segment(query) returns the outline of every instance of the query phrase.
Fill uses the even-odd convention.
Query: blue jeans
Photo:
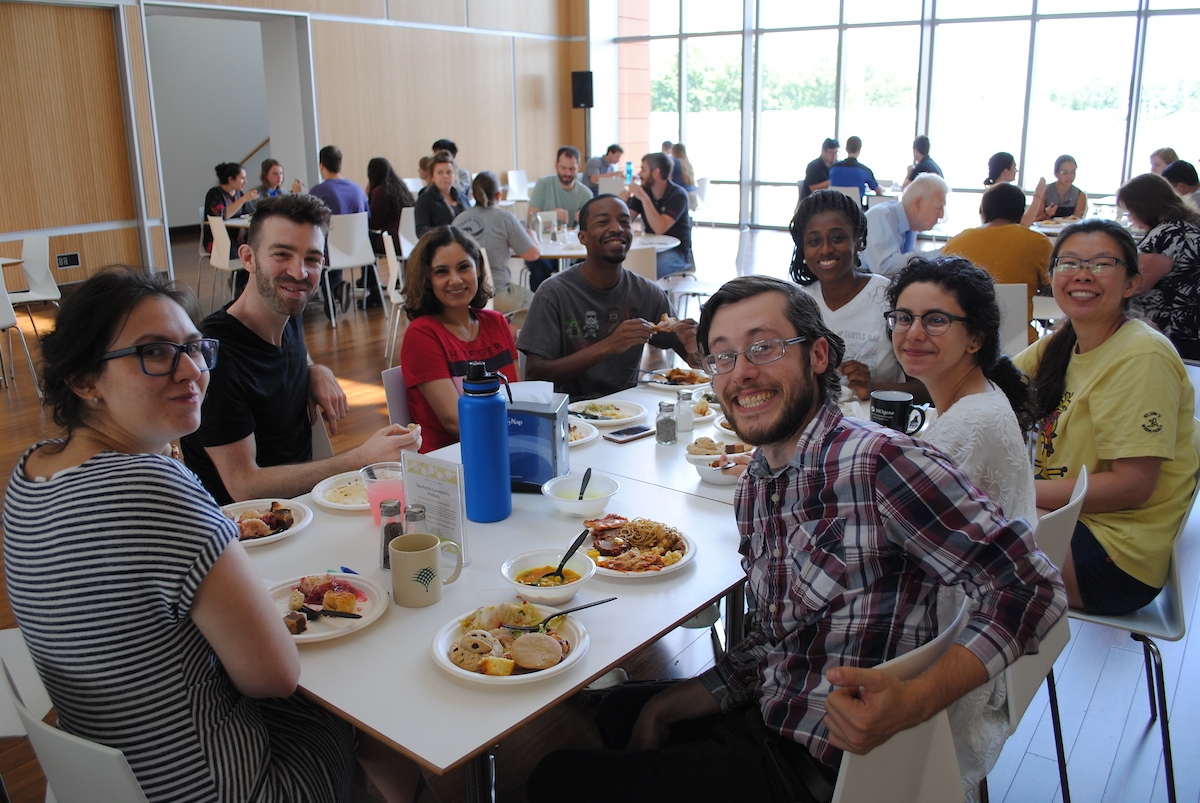
[[[691,265],[688,253],[679,247],[656,254],[656,276],[660,279],[672,274],[689,269]]]

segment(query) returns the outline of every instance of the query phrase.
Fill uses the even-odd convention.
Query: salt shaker
[[[425,506],[418,504],[411,504],[406,506],[404,510],[405,530],[406,533],[417,533],[426,532],[426,519]]]
[[[656,441],[661,444],[674,444],[677,439],[677,422],[674,403],[669,402],[660,402],[656,422]]]
[[[690,389],[680,389],[678,392],[678,401],[676,405],[677,428],[679,432],[691,432],[694,428],[694,414],[693,391]]]
[[[381,538],[380,567],[390,571],[390,552],[389,547],[391,540],[405,533],[399,500],[393,499],[387,499],[380,502],[381,520],[380,530]]]

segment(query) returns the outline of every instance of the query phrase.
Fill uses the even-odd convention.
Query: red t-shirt
[[[510,381],[518,381],[517,366],[518,353],[507,321],[501,313],[490,310],[474,310],[480,325],[478,338],[467,343],[452,335],[434,316],[422,316],[411,322],[405,331],[401,352],[401,359],[409,409],[412,419],[422,427],[422,453],[454,443],[458,440],[444,429],[437,415],[418,387],[425,382],[451,378],[461,396],[463,381],[470,361],[484,361],[489,371],[500,371]]]

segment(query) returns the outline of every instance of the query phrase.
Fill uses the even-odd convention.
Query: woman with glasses
[[[888,280],[885,276],[860,272],[859,254],[865,248],[867,221],[858,203],[836,190],[819,190],[806,197],[800,204],[789,228],[797,249],[790,270],[791,278],[816,300],[826,324],[845,341],[845,358],[838,367],[845,385],[861,400],[866,400],[872,390],[901,390],[910,392],[919,403],[929,400],[927,391],[919,381],[907,379],[893,351],[882,314],[889,309],[886,294]]]
[[[1083,218],[1087,209],[1087,196],[1074,183],[1077,173],[1077,163],[1072,156],[1064,154],[1055,160],[1054,170],[1055,182],[1046,187],[1043,206],[1041,206],[1037,219],[1042,220],[1060,218]]]
[[[170,457],[172,441],[198,428],[209,372],[219,357],[218,342],[202,338],[195,324],[196,302],[188,290],[133,269],[98,273],[62,304],[55,330],[43,337],[41,379],[46,404],[65,436],[31,446],[10,477],[4,508],[4,557],[10,602],[35,664],[57,710],[59,729],[122,750],[148,800],[349,801],[354,774],[355,732],[351,726],[295,694],[300,668],[297,649],[260,577],[238,540],[238,528],[183,465]],[[392,800],[411,800],[420,776],[416,767],[360,734],[357,757]]]
[[[1178,195],[1165,178],[1151,174],[1144,174],[1128,180],[1118,191],[1117,203],[1127,210],[1132,223],[1148,231],[1138,245],[1142,283],[1134,300],[1135,306],[1171,340],[1183,359],[1200,360],[1200,306],[1197,295],[1200,291],[1200,212]]]
[[[1137,249],[1131,236],[1115,222],[1094,219],[1064,229],[1053,251],[1051,280],[1055,300],[1067,318],[1055,334],[1039,341],[1014,358],[1015,365],[1034,381],[1038,440],[1034,459],[1035,491],[1039,509],[1055,510],[1068,502],[1081,466],[1088,468],[1089,486],[1062,573],[1070,604],[1091,613],[1114,615],[1129,613],[1152,601],[1166,581],[1173,542],[1194,486],[1197,458],[1193,443],[1194,391],[1178,354],[1166,337],[1129,314],[1129,302],[1141,282]]]

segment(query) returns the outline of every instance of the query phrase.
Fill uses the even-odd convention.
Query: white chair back
[[[399,232],[400,258],[406,260],[411,253],[419,239],[416,232],[415,217],[415,207],[406,207],[401,210]]]
[[[11,336],[13,331],[16,331],[21,342],[34,385],[40,399],[42,395],[38,381],[38,377],[23,332],[17,324],[16,314],[11,299],[6,289],[2,271],[0,271],[0,332],[8,332],[10,365],[9,370],[14,377],[13,381],[15,386],[15,356],[13,352]],[[2,349],[0,349],[0,378],[8,388],[7,379],[4,378],[4,363]]]
[[[625,185],[623,172],[602,175],[597,177],[598,187],[597,194],[610,194],[619,195],[623,190]]]
[[[864,756],[844,753],[832,801],[836,803],[864,803],[881,800],[881,790],[887,790],[886,799],[898,803],[962,803],[963,789],[947,712],[943,710],[922,724],[897,734]],[[954,622],[941,634],[926,644],[876,667],[904,680],[915,677],[932,665],[950,648],[968,621],[972,603],[966,597]]]
[[[699,201],[699,207],[703,208],[706,204],[707,191],[709,186],[710,180],[708,177],[702,177],[697,179],[697,189],[695,191]]]
[[[376,257],[369,236],[367,212],[349,214],[331,215],[327,245],[329,257],[327,269],[343,269],[356,268],[376,264]]]
[[[738,248],[735,260],[736,276],[744,276],[753,274],[753,259],[752,234],[748,226],[739,231]]]
[[[415,196],[417,194],[424,188],[425,184],[421,178],[417,177],[418,178],[403,178],[402,181],[410,192]]]
[[[495,285],[492,274],[490,263],[486,249],[479,248],[483,263],[483,274],[486,279],[488,286],[492,287],[494,292]],[[495,310],[494,302],[494,298],[489,298],[485,304],[484,309]]]
[[[22,722],[54,798],[61,803],[141,803],[147,800],[122,751],[69,734],[43,722],[32,714],[20,699],[5,662],[1,661],[5,676],[0,683],[0,695],[6,698],[5,706],[13,706]]]
[[[9,677],[19,697],[32,715],[37,719],[44,719],[53,706],[34,664],[19,628],[0,630],[0,657],[8,668]],[[4,699],[0,704],[0,737],[26,736],[25,728],[14,707],[3,704],[10,699],[9,695],[0,694]]]
[[[520,200],[525,201],[529,201],[528,188],[529,184],[528,179],[524,170],[509,170],[507,173],[507,183],[509,188],[506,199],[516,201]]]
[[[861,189],[857,187],[831,186],[830,189],[840,192],[844,195],[861,204],[861,198],[862,194]]]
[[[402,285],[402,278],[400,265],[395,248],[393,238],[385,232],[382,237],[385,250],[385,269],[387,274],[385,282],[386,294],[392,304],[403,304],[403,297],[399,292]]]
[[[335,455],[323,416],[318,414],[312,425],[312,457],[313,461],[328,459]]]
[[[29,289],[20,295],[21,303],[40,301],[58,301],[61,297],[61,293],[51,271],[49,260],[49,236],[32,235],[24,237],[22,251],[22,267]]]
[[[401,366],[396,366],[382,371],[381,376],[387,402],[390,423],[406,426],[412,422],[411,416],[407,403],[406,389]]]
[[[656,249],[652,246],[632,247],[627,254],[624,265],[627,270],[653,282],[657,280],[657,270]]]
[[[1053,565],[1061,570],[1065,562],[1071,540],[1088,487],[1088,475],[1086,467],[1082,467],[1068,504],[1041,517],[1035,526],[1034,535],[1035,544],[1049,559]]]
[[[997,284],[995,288],[997,301],[1001,312],[1001,325],[1000,329],[1001,349],[1005,354],[1014,355],[1025,349],[1029,342],[1029,312],[1028,287],[1024,284]]]
[[[209,215],[207,218],[213,239],[211,251],[209,255],[211,267],[230,272],[230,251],[231,239],[224,221],[221,217]]]

